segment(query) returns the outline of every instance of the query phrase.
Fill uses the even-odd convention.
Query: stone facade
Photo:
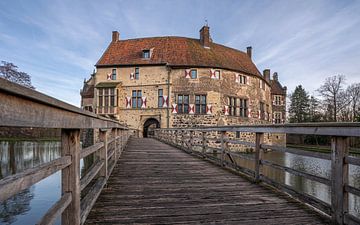
[[[209,32],[209,27],[200,30],[200,35],[203,40],[165,37],[161,39],[154,38],[119,41],[119,35],[113,35],[113,41],[97,64],[96,72],[84,83],[84,87],[81,93],[83,107],[91,105],[93,110],[98,114],[116,119],[127,124],[131,128],[138,130],[139,136],[143,136],[150,121],[157,121],[156,126],[163,128],[251,124],[273,124],[274,95],[272,89],[273,83],[266,71],[261,75],[251,60],[251,48],[247,48],[247,53],[225,47],[214,43],[209,39],[209,35],[201,32]],[[182,43],[191,44],[192,58],[185,56],[186,52]],[[173,56],[166,56],[169,46],[174,46],[174,53],[179,59],[169,58]],[[240,135],[248,140],[253,139],[253,135],[247,134]],[[133,41],[137,43],[139,49],[135,49]],[[223,57],[212,56],[219,52]],[[161,41],[165,42],[163,45],[157,44]],[[271,137],[265,139],[270,142]],[[187,108],[186,112],[180,111]],[[93,92],[89,94],[91,87]],[[135,54],[133,51],[140,52]]]

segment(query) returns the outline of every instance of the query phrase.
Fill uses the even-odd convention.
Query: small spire
[[[205,17],[205,26],[208,26],[208,21]]]

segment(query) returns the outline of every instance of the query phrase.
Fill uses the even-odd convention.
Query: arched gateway
[[[154,131],[152,131],[156,128],[160,128],[160,124],[158,120],[153,118],[150,118],[146,120],[143,126],[143,137],[146,138],[150,135],[152,135]]]

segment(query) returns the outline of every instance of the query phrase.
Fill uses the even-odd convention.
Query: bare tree
[[[318,91],[323,98],[324,102],[324,103],[328,105],[328,109],[332,111],[328,113],[332,116],[332,121],[337,121],[339,111],[348,104],[348,100],[346,99],[341,98],[340,96],[345,96],[343,95],[344,91],[343,86],[345,82],[345,76],[341,75],[340,75],[335,76],[326,78],[325,82],[318,90]]]
[[[346,91],[348,98],[349,96],[350,103],[351,117],[351,121],[354,122],[359,114],[357,109],[360,107],[360,83],[356,83],[349,86],[348,87]]]
[[[1,77],[15,83],[17,83],[26,87],[33,89],[35,89],[35,87],[31,84],[31,80],[30,75],[24,72],[18,71],[18,67],[12,63],[4,61],[1,61],[0,70],[0,77]]]

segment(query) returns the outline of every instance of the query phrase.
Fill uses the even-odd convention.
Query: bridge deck
[[[86,224],[186,224],[210,223],[217,224],[328,224],[327,220],[293,200],[284,195],[252,183],[241,177],[231,173],[212,164],[192,156],[180,150],[152,139],[138,139],[132,138],[109,178],[107,187],[103,190],[87,219]]]

